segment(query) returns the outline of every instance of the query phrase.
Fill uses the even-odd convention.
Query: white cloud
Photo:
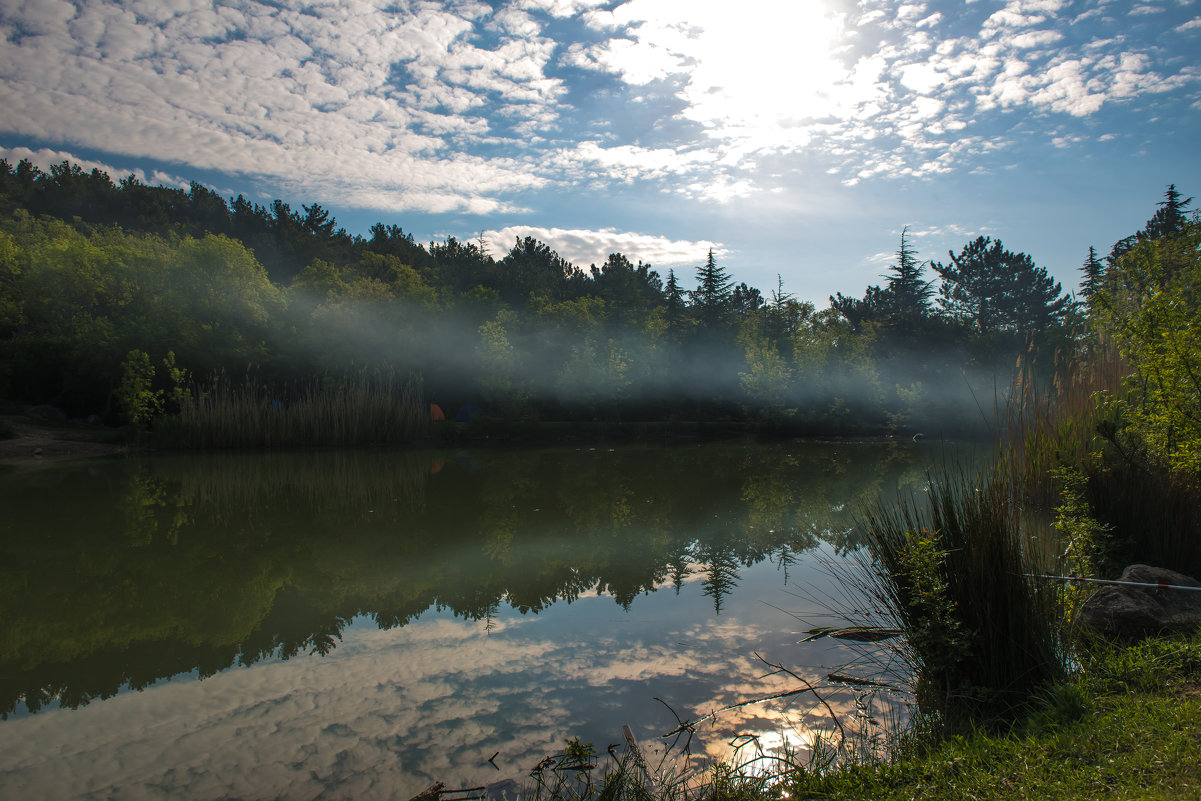
[[[910,64],[902,67],[900,80],[903,85],[919,93],[928,93],[943,83],[943,77],[935,68],[928,64]]]
[[[1029,113],[1086,117],[1109,105],[1199,83],[1201,71],[1171,63],[1157,41],[1139,32],[1161,18],[1142,10],[1136,31],[1084,14],[1069,20],[1063,0],[1013,0],[984,11],[931,10],[927,3],[861,0],[850,14],[833,3],[699,3],[682,0],[516,0],[487,4],[461,0],[392,4],[365,0],[319,5],[251,0],[228,5],[190,2],[47,2],[10,2],[0,10],[0,28],[9,36],[0,54],[0,132],[78,149],[248,175],[330,204],[479,215],[517,212],[540,188],[568,184],[589,189],[611,182],[653,181],[674,195],[720,203],[773,190],[788,171],[837,169],[848,183],[879,175],[924,176],[963,166],[995,114]],[[1196,19],[1174,26],[1183,33],[1201,27]]]
[[[1009,40],[1009,44],[1015,48],[1024,49],[1035,47],[1039,47],[1055,43],[1063,39],[1063,34],[1057,31],[1042,30],[1040,31],[1028,32],[1014,36]]]
[[[468,154],[453,141],[489,134],[492,123],[475,111],[503,109],[526,119],[557,103],[565,88],[543,73],[554,47],[512,13],[500,20],[501,27],[518,25],[490,50],[469,41],[487,7],[468,4],[385,11],[364,3],[276,9],[251,2],[239,8],[183,5],[139,19],[119,7],[96,4],[75,7],[41,3],[7,10],[5,21],[44,34],[6,47],[0,54],[0,102],[6,109],[2,125],[8,133],[48,139],[69,138],[74,144],[102,151],[266,177],[330,202],[402,210],[489,212],[513,208],[501,195],[545,185],[520,153],[492,158]],[[401,82],[391,70],[398,64],[405,73]]]
[[[692,266],[700,265],[710,248],[718,257],[728,253],[721,243],[704,240],[672,240],[665,237],[631,232],[620,232],[615,229],[594,230],[550,228],[520,225],[514,225],[483,233],[497,259],[507,253],[515,240],[530,236],[546,244],[568,261],[584,269],[593,264],[600,266],[611,253],[621,253],[633,262],[641,261],[653,265],[665,275],[668,267]]]

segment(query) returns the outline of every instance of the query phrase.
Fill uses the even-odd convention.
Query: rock
[[[26,410],[26,416],[34,419],[52,422],[66,422],[68,418],[64,411],[56,407],[48,405],[37,405]]]
[[[1091,632],[1116,639],[1135,640],[1151,635],[1191,631],[1201,626],[1201,591],[1106,585],[1097,591],[1081,605],[1076,617],[1077,624]],[[1201,583],[1193,578],[1167,569],[1135,564],[1127,567],[1120,576],[1121,581],[1196,587],[1201,588]]]

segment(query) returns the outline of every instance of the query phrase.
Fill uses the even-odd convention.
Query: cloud
[[[0,52],[0,133],[63,147],[161,162],[171,173],[215,169],[334,205],[485,216],[522,213],[546,188],[653,182],[671,196],[721,204],[774,190],[800,174],[835,172],[845,184],[885,176],[924,177],[972,167],[1006,114],[1088,118],[1104,107],[1198,85],[1201,71],[1165,51],[1155,30],[1162,6],[1136,6],[1137,24],[1084,14],[1062,19],[1071,6],[1059,0],[1014,0],[994,9],[932,10],[927,3],[861,0],[853,14],[821,3],[691,3],[684,0],[513,0],[506,2],[387,3],[373,0],[324,4],[254,0],[236,3],[140,2],[129,4],[48,2],[7,3],[0,12],[7,45]],[[1186,33],[1201,25],[1195,18],[1173,28]]]
[[[728,252],[720,243],[703,240],[672,240],[664,237],[630,232],[619,232],[615,229],[594,230],[547,228],[519,225],[513,225],[497,230],[484,231],[484,236],[492,248],[494,257],[499,258],[505,254],[515,240],[530,236],[548,245],[561,256],[571,263],[586,269],[590,265],[602,265],[611,253],[620,253],[633,262],[640,261],[654,265],[663,275],[669,267],[694,267],[702,263],[711,248],[718,258]]]
[[[503,110],[526,119],[557,103],[565,88],[544,73],[555,43],[530,34],[528,26],[501,35],[493,47],[478,47],[471,39],[488,7],[454,2],[443,8],[380,9],[364,3],[282,8],[250,2],[241,7],[163,6],[143,18],[109,4],[87,3],[80,7],[34,4],[6,12],[4,23],[30,33],[0,54],[0,101],[6,109],[2,128],[9,133],[38,138],[63,139],[94,150],[269,178],[329,202],[397,210],[496,212],[515,208],[500,196],[537,188],[547,181],[530,168],[520,147],[500,156],[474,155],[460,144],[492,133],[494,123],[482,112]]]

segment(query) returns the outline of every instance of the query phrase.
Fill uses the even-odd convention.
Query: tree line
[[[836,294],[825,309],[795,299],[779,281],[768,294],[734,279],[710,251],[690,277],[616,254],[584,270],[528,236],[497,258],[483,241],[417,242],[399,226],[377,223],[366,236],[348,234],[322,205],[255,204],[240,195],[229,201],[196,182],[187,190],[112,178],[65,162],[43,172],[28,162],[0,162],[0,399],[54,404],[79,417],[97,413],[113,423],[133,418],[137,404],[128,391],[133,370],[167,399],[157,410],[170,414],[170,398],[223,381],[252,381],[284,403],[289,387],[320,385],[333,392],[350,371],[421,375],[428,398],[451,408],[478,401],[490,416],[538,420],[763,419],[809,432],[844,433],[968,428],[981,418],[974,393],[1020,357],[1042,363],[1071,345],[1091,311],[1089,301],[1107,269],[1140,242],[1170,236],[1187,224],[1189,203],[1172,187],[1143,229],[1118,241],[1105,261],[1090,247],[1079,302],[1030,257],[986,236],[971,240],[945,262],[921,262],[906,229],[883,283],[855,296]]]

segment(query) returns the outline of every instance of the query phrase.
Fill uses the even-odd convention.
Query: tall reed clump
[[[1041,509],[1051,509],[1058,501],[1064,485],[1056,477],[1062,468],[1079,466],[1095,451],[1097,433],[1109,415],[1111,399],[1121,392],[1123,379],[1131,370],[1113,343],[1101,335],[1094,335],[1087,346],[1081,345],[1078,352],[1057,352],[1049,377],[1040,377],[1038,367],[1029,359],[1019,365],[1013,390],[998,415],[997,443],[1001,470],[1027,503]]]
[[[197,388],[182,400],[177,418],[156,422],[155,437],[160,445],[203,448],[318,446],[343,446],[373,444],[397,445],[411,443],[429,429],[420,378],[411,377],[402,381],[392,374],[375,375],[363,372],[334,381],[308,385],[292,392],[274,393],[250,380],[236,386],[218,379],[207,389]]]
[[[907,633],[901,652],[914,672],[920,714],[939,729],[951,732],[1011,719],[1032,697],[1064,676],[1065,662],[1057,622],[1059,618],[1055,588],[1039,585],[1029,574],[1036,572],[1008,483],[1000,473],[973,477],[961,471],[951,471],[946,477],[930,480],[927,499],[910,498],[895,504],[878,503],[863,515],[869,550],[874,558],[864,588]]]
[[[1199,576],[1201,569],[1201,483],[1188,471],[1171,468],[1136,424],[1145,400],[1135,369],[1103,331],[1093,332],[1087,350],[1071,358],[1058,355],[1052,378],[1040,382],[1033,379],[1033,370],[1023,369],[1002,416],[998,438],[1001,469],[1026,506],[1052,513],[1065,540],[1062,569],[1069,572],[1116,577],[1128,563],[1144,562]],[[1092,553],[1083,561],[1073,544],[1086,545]],[[1180,399],[1179,408],[1196,408],[1196,400]]]

